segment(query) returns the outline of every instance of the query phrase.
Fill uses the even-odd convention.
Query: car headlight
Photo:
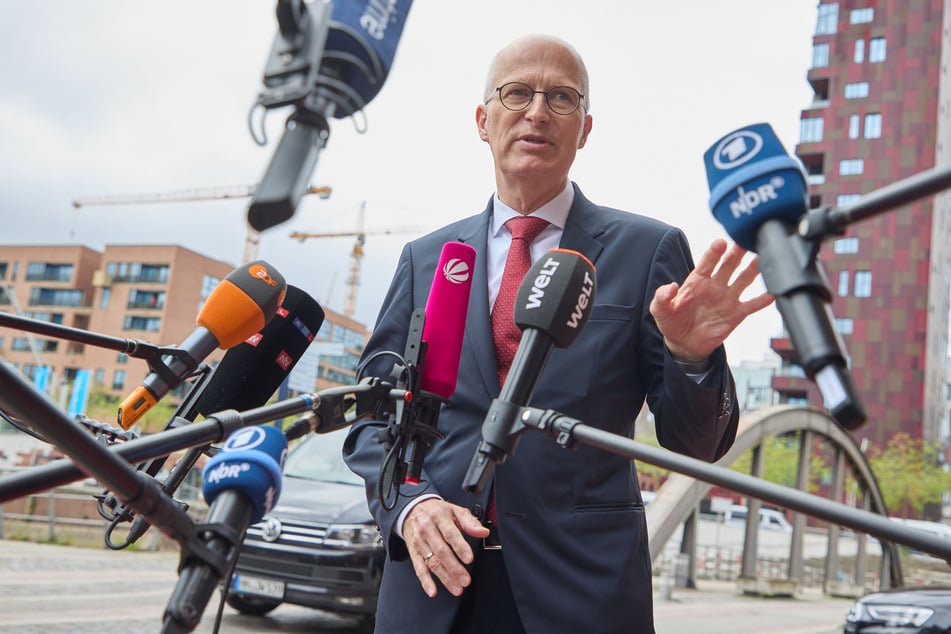
[[[934,609],[901,605],[875,604],[867,604],[859,602],[852,605],[848,611],[846,619],[851,623],[867,623],[872,622],[879,623],[887,627],[921,627],[934,613]]]
[[[381,547],[383,543],[379,529],[373,524],[339,524],[328,526],[324,541],[325,546],[343,548],[361,548],[370,549]]]

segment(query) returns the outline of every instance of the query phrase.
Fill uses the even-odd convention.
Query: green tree
[[[951,485],[951,473],[944,470],[940,461],[940,446],[925,442],[920,438],[914,438],[903,432],[893,435],[884,449],[870,442],[867,454],[870,466],[876,477],[888,511],[906,518],[920,517],[926,505],[940,503],[942,495]]]

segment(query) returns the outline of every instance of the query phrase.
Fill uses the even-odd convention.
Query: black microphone
[[[464,491],[479,493],[488,482],[495,464],[504,462],[507,456],[514,454],[519,436],[524,427],[519,418],[520,408],[528,404],[553,347],[565,348],[575,340],[586,323],[593,308],[596,291],[596,271],[592,263],[576,251],[557,249],[548,252],[534,264],[520,284],[516,298],[514,320],[523,333],[517,350],[498,398],[494,399],[483,422],[482,439],[472,459],[463,484]]]
[[[229,437],[218,454],[207,463],[202,472],[203,493],[209,508],[205,524],[196,526],[196,535],[183,543],[178,582],[170,598],[164,617],[165,631],[192,631],[197,625],[214,589],[231,569],[237,557],[247,527],[261,520],[276,504],[281,490],[281,473],[287,453],[287,440],[279,429],[271,425],[248,427],[238,430]]]
[[[844,344],[834,325],[830,303],[833,295],[825,272],[816,259],[819,243],[806,241],[797,231],[797,225],[808,209],[806,180],[801,164],[789,156],[769,124],[761,123],[736,130],[717,141],[703,156],[711,192],[710,206],[714,215],[737,244],[758,254],[759,269],[767,289],[774,296],[801,365],[809,378],[814,380],[832,417],[846,429],[856,429],[866,421],[866,414],[848,369]]]
[[[325,319],[324,311],[316,301],[304,291],[289,284],[280,307],[264,328],[228,350],[195,399],[184,418],[192,421],[197,413],[207,417],[213,413],[229,409],[243,411],[263,406],[275,393],[310,345]],[[172,495],[206,448],[191,448],[180,460],[163,483],[163,489]],[[150,524],[145,518],[137,517],[128,531],[126,543],[135,543],[148,529]],[[154,478],[168,456],[151,461],[140,468]]]
[[[306,2],[302,0],[279,0],[276,11],[279,28],[266,65],[264,76],[265,89],[258,98],[258,104],[268,109],[290,105],[296,108],[288,118],[283,135],[261,182],[254,192],[248,211],[248,222],[254,230],[263,231],[290,219],[306,189],[320,152],[329,136],[328,117],[343,118],[361,110],[377,95],[388,75],[412,0],[390,0],[386,2],[345,0]]]
[[[228,349],[234,347],[263,327],[276,312],[286,292],[286,283],[282,276],[266,262],[256,261],[238,267],[217,285],[205,302],[196,320],[197,329],[176,349],[165,349],[163,357],[149,364],[152,371],[136,389],[119,404],[116,421],[125,429],[129,429],[159,400],[193,372],[201,361],[217,348]]]
[[[195,404],[196,411],[204,416],[226,409],[245,410],[262,406],[272,397],[311,344],[324,321],[325,313],[316,300],[302,290],[289,284],[284,300],[265,327],[225,353]]]

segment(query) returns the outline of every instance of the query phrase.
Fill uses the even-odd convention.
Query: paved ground
[[[124,634],[160,632],[162,614],[177,580],[177,555],[172,552],[132,552],[58,546],[0,539],[0,631],[21,634]],[[766,599],[739,595],[733,582],[700,581],[698,590],[674,588],[666,600],[660,582],[655,581],[655,616],[658,634],[684,634],[701,627],[705,634],[831,634],[840,632],[849,600],[825,598],[812,591],[792,599]],[[294,606],[281,606],[265,618],[246,618],[225,606],[220,632],[298,632],[347,634],[360,631],[353,620]],[[196,631],[202,634],[214,632],[214,619],[219,596],[216,592]]]

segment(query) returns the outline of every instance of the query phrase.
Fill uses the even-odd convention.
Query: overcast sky
[[[333,120],[328,146],[320,156],[311,183],[333,188],[329,200],[306,197],[293,219],[264,233],[258,255],[328,308],[343,312],[353,238],[290,239],[289,233],[353,231],[362,201],[366,201],[366,230],[399,230],[399,234],[367,236],[356,318],[372,325],[403,243],[424,231],[482,210],[495,188],[489,150],[478,138],[473,118],[492,54],[516,37],[533,32],[557,35],[572,43],[586,60],[591,77],[592,135],[577,159],[571,176],[594,202],[664,219],[684,229],[697,256],[713,238],[726,235],[710,214],[702,155],[720,136],[751,123],[770,122],[790,153],[797,142],[799,113],[812,97],[806,79],[816,15],[815,0],[684,0],[680,2],[528,0],[415,0],[389,77],[379,96],[366,108],[367,132],[360,134],[351,120]],[[275,2],[223,0],[147,2],[49,0],[0,3],[0,59],[5,60],[0,89],[0,244],[81,244],[98,250],[109,244],[178,244],[237,266],[243,257],[248,199],[73,208],[71,201],[82,196],[143,195],[259,182],[276,146],[287,111],[272,111],[264,121],[270,140],[264,148],[254,143],[246,121],[260,89],[263,68],[276,32]],[[727,343],[731,362],[761,359],[782,328],[777,310],[773,307],[746,321]]]

